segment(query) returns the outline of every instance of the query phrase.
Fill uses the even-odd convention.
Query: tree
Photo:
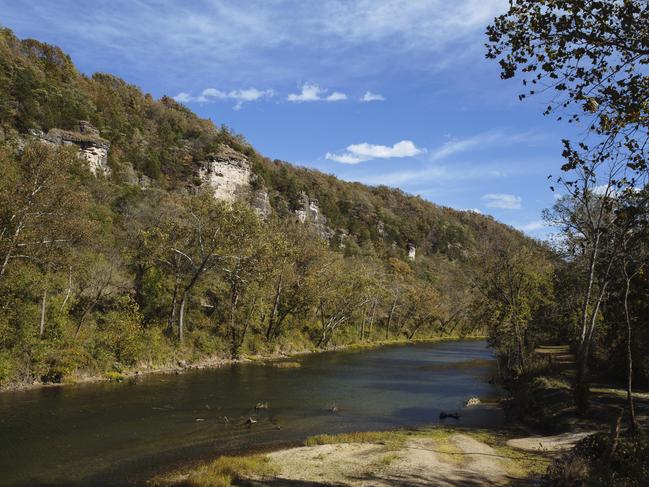
[[[38,266],[42,275],[39,334],[43,336],[45,326],[48,286],[51,273],[60,268],[68,268],[72,249],[92,234],[93,226],[87,215],[89,204],[88,194],[79,183],[83,171],[76,153],[68,148],[54,148],[38,143],[27,144],[20,154],[14,156],[6,149],[0,150],[0,171],[3,175],[0,181],[0,285],[12,264],[21,261],[28,261]]]
[[[526,372],[528,351],[530,344],[527,337],[527,329],[534,316],[551,294],[551,279],[553,267],[550,261],[540,255],[534,253],[527,247],[518,247],[509,242],[502,242],[491,247],[491,251],[485,254],[487,260],[484,270],[477,270],[473,277],[474,283],[481,297],[475,305],[482,320],[490,331],[489,335],[491,344],[495,347],[501,357],[506,358],[506,370],[515,374]]]
[[[350,322],[355,312],[363,307],[370,299],[366,291],[370,283],[370,276],[366,273],[362,263],[353,259],[345,259],[339,254],[331,253],[319,271],[318,276],[320,287],[318,294],[317,314],[319,318],[321,327],[317,341],[317,347],[325,346],[330,342],[336,330],[340,327]]]
[[[580,143],[581,149],[597,158],[614,156],[623,153],[626,165],[635,172],[644,172],[647,168],[647,140],[649,124],[649,80],[645,67],[649,61],[649,3],[641,0],[606,1],[598,0],[518,0],[510,3],[509,12],[496,18],[488,28],[487,58],[499,60],[502,79],[509,79],[521,73],[527,92],[520,95],[521,100],[529,95],[548,94],[551,100],[544,113],[563,112],[568,109],[573,110],[568,116],[571,122],[581,122],[590,132],[599,137],[592,151]],[[573,169],[589,157],[568,158],[563,170]]]
[[[228,219],[232,217],[232,213],[223,203],[217,202],[206,192],[201,194],[184,198],[180,202],[182,211],[178,215],[178,219],[171,220],[164,236],[165,256],[164,261],[176,274],[176,285],[174,291],[171,316],[175,316],[176,301],[178,301],[178,337],[180,342],[184,340],[186,308],[193,289],[209,270],[214,269],[226,255],[223,255],[224,245],[227,237]]]
[[[578,233],[578,245],[573,246],[573,254],[586,262],[577,350],[578,368],[575,390],[578,408],[583,414],[588,406],[588,385],[587,370],[593,333],[608,286],[617,243],[611,230],[615,219],[614,209],[622,196],[647,183],[647,155],[649,136],[649,79],[645,67],[649,61],[649,3],[639,0],[608,1],[594,0],[520,0],[511,3],[508,12],[496,18],[488,28],[487,58],[499,60],[503,80],[520,75],[526,90],[519,98],[545,94],[549,99],[545,114],[556,114],[560,121],[565,115],[569,122],[586,128],[577,143],[564,138],[562,175],[556,179],[568,196],[569,207],[555,208],[554,217],[561,224],[568,242]]]
[[[224,236],[221,253],[217,266],[229,288],[229,315],[228,324],[231,343],[231,357],[238,357],[251,323],[252,316],[255,312],[260,292],[259,288],[265,283],[272,274],[271,247],[263,232],[264,229],[258,216],[251,209],[241,206],[237,206],[227,211],[227,217],[222,232]],[[238,313],[241,303],[247,291],[257,291],[248,305],[248,311],[243,317]]]
[[[627,402],[629,414],[630,429],[635,432],[637,425],[633,396],[633,328],[634,316],[630,301],[633,281],[642,275],[649,264],[649,256],[647,246],[647,240],[649,236],[649,215],[646,196],[632,191],[623,200],[624,204],[618,211],[615,228],[616,240],[616,263],[623,282],[623,307],[624,321],[626,325],[626,358],[627,368],[626,381]]]

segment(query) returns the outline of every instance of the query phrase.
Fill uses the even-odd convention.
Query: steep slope
[[[332,244],[351,252],[370,247],[379,255],[393,254],[405,257],[410,243],[420,255],[444,254],[451,259],[462,257],[482,232],[513,234],[512,230],[485,216],[441,207],[392,189],[344,182],[319,172],[268,159],[257,153],[243,138],[198,117],[168,96],[158,100],[112,75],[98,73],[88,77],[79,73],[68,56],[58,48],[33,40],[18,40],[8,29],[0,32],[0,137],[7,139],[13,135],[30,133],[48,140],[62,139],[83,145],[79,122],[86,120],[99,131],[93,134],[111,145],[107,154],[101,154],[93,164],[119,184],[153,185],[169,189],[177,189],[207,185],[213,188],[217,197],[232,200],[237,195],[248,198],[264,214],[273,211],[281,216],[296,215],[300,220],[313,223]],[[99,153],[107,147],[100,142],[94,146]]]

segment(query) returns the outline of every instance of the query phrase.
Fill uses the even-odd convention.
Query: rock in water
[[[481,403],[480,399],[476,397],[471,397],[466,403],[466,405],[467,407],[480,405]]]

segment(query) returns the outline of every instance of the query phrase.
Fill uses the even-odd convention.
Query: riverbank
[[[314,348],[284,351],[276,351],[272,353],[255,355],[245,355],[236,359],[224,357],[220,355],[204,357],[192,361],[184,358],[159,364],[141,363],[134,367],[126,368],[119,371],[106,371],[102,373],[88,373],[80,372],[72,374],[60,382],[44,382],[36,380],[31,382],[12,383],[0,386],[0,393],[92,383],[103,382],[118,382],[135,379],[142,376],[152,374],[178,374],[193,370],[198,370],[218,368],[244,363],[251,364],[265,364],[291,367],[297,364],[290,359],[306,355],[339,351],[364,351],[392,345],[401,345],[413,343],[436,343],[448,341],[469,340],[485,340],[484,336],[445,336],[441,337],[416,338],[411,340],[405,339],[383,340],[371,342],[358,342],[347,344],[335,345],[322,349]]]
[[[0,485],[143,485],[155,475],[224,455],[260,453],[302,444],[309,436],[359,431],[380,431],[437,424],[441,412],[460,412],[461,420],[447,419],[445,423],[475,428],[497,428],[502,426],[502,412],[494,405],[462,409],[470,397],[496,398],[500,390],[488,380],[497,372],[485,341],[447,341],[443,342],[387,346],[372,350],[318,353],[267,364],[298,362],[298,367],[257,366],[247,365],[200,370],[177,374],[151,374],[135,381],[120,383],[103,382],[76,387],[47,389],[0,395],[0,414],[3,418],[3,436],[12,449],[0,454]],[[51,437],[66,448],[51,448]],[[34,463],[34,452],[46,452],[38,462]]]
[[[415,429],[313,436],[307,439],[302,446],[281,449],[269,453],[237,456],[222,456],[211,462],[163,475],[152,480],[149,484],[160,487],[201,486],[228,487],[233,485],[266,486],[310,485],[314,486],[337,485],[359,486],[364,485],[383,486],[406,485],[413,486],[436,485],[442,486],[461,485],[510,485],[540,477],[552,461],[553,453],[542,451],[526,451],[510,446],[507,442],[516,434],[512,431],[439,426]]]

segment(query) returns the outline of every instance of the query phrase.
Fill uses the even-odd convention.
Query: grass
[[[292,361],[287,361],[283,362],[270,362],[266,365],[269,365],[273,367],[281,369],[285,369],[300,368],[301,366],[302,365],[298,362]]]
[[[381,466],[386,467],[388,466],[395,461],[401,458],[397,453],[389,453],[381,458],[378,463]]]
[[[626,389],[621,388],[603,387],[591,387],[590,390],[592,393],[609,394],[615,395],[619,398],[626,399],[627,395]],[[632,396],[636,399],[645,400],[649,400],[649,392],[638,392],[634,391]]]
[[[305,446],[313,446],[331,444],[360,443],[373,443],[384,444],[390,449],[399,449],[403,444],[408,436],[409,432],[403,431],[386,431],[384,432],[361,432],[345,433],[334,435],[325,434],[309,437],[305,442]]]
[[[404,452],[400,451],[408,439],[425,439],[434,441],[434,450],[442,462],[461,466],[468,458],[452,438],[456,434],[466,435],[490,446],[497,452],[499,459],[509,476],[520,479],[530,476],[544,473],[549,463],[548,458],[541,454],[520,451],[506,445],[508,436],[505,432],[441,427],[430,427],[414,430],[399,430],[345,433],[333,435],[325,434],[309,437],[305,442],[305,446],[340,444],[375,444],[384,446],[382,457],[374,465],[385,468],[402,457]],[[188,474],[174,473],[153,483],[158,486],[219,487],[230,487],[240,478],[268,477],[277,474],[278,468],[264,455],[250,455],[237,457],[220,457],[212,462],[194,469]],[[314,456],[313,460],[324,461],[325,456],[321,453]]]
[[[510,475],[517,478],[521,478],[533,475],[539,475],[544,473],[551,461],[541,454],[527,452],[510,447],[505,443],[509,438],[503,433],[490,430],[471,430],[468,435],[492,447],[499,455],[504,467]]]
[[[490,446],[498,452],[503,466],[512,477],[522,478],[530,475],[543,474],[549,464],[549,460],[542,455],[518,450],[505,445],[508,438],[504,433],[488,430],[468,430],[440,427],[431,427],[414,431],[410,430],[402,430],[378,432],[366,432],[346,433],[335,435],[319,435],[308,438],[305,443],[306,446],[312,446],[328,444],[357,443],[370,443],[385,444],[389,450],[399,450],[408,438],[424,438],[433,440],[436,444],[435,449],[439,456],[441,461],[458,465],[467,460],[461,449],[452,441],[451,436],[460,433],[469,436]],[[398,453],[394,452],[385,456],[398,455]]]
[[[277,469],[266,455],[250,455],[248,456],[222,456],[211,462],[201,466],[187,474],[172,474],[154,480],[153,485],[159,486],[208,487],[231,487],[236,480],[242,478],[248,478],[252,476],[270,476],[276,473]]]
[[[103,374],[104,378],[110,381],[122,381],[126,379],[126,375],[125,375],[120,372],[112,371],[108,371]]]
[[[487,337],[475,335],[477,336],[452,336],[432,337],[408,339],[404,338],[397,338],[384,340],[380,340],[368,342],[358,342],[351,344],[338,347],[339,350],[346,351],[360,351],[369,350],[389,345],[393,345],[419,343],[435,343],[447,341],[474,340],[484,339]]]

